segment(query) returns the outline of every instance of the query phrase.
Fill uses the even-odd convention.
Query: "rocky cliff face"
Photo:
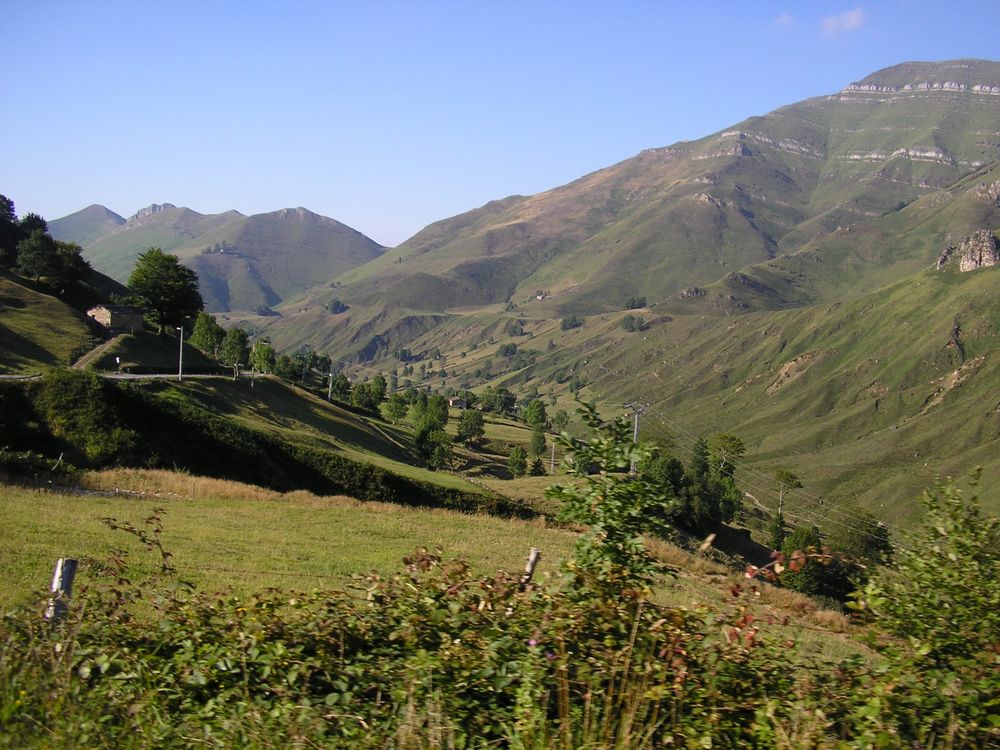
[[[960,272],[965,272],[996,265],[1000,262],[1000,246],[995,235],[989,230],[980,230],[970,237],[964,239],[958,247],[960,267]]]
[[[992,231],[983,229],[978,231],[972,235],[963,239],[957,247],[952,246],[948,248],[939,256],[936,266],[939,271],[946,265],[953,255],[957,255],[959,259],[959,268],[960,272],[972,271],[1000,264],[1000,244]]]

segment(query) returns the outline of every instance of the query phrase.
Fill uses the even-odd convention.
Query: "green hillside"
[[[249,310],[270,307],[381,255],[382,246],[343,224],[300,208],[247,216],[234,211],[206,216],[168,203],[145,208],[125,222],[117,223],[106,218],[116,215],[97,205],[52,222],[53,233],[83,245],[87,259],[98,269],[125,283],[139,253],[153,246],[177,255],[199,274],[201,292],[209,311]]]
[[[18,277],[2,274],[0,278],[0,374],[38,374],[43,368],[68,365],[97,341],[82,313],[53,296],[33,289]]]

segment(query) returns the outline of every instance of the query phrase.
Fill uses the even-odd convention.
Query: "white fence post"
[[[73,559],[59,558],[56,564],[50,590],[53,595],[49,600],[45,613],[45,619],[55,623],[65,614],[67,607],[67,600],[71,597],[73,580],[78,566],[77,560]]]

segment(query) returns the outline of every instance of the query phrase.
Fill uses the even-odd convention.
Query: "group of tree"
[[[645,479],[662,488],[671,501],[666,520],[696,532],[706,532],[732,520],[741,506],[741,493],[735,482],[735,463],[745,452],[745,444],[733,435],[719,434],[709,440],[701,439],[696,442],[689,467],[685,467],[679,459],[664,452],[654,453],[640,465],[639,470]]]
[[[643,317],[630,314],[626,314],[622,319],[621,324],[621,328],[627,332],[641,332],[648,329],[648,325]]]
[[[60,293],[69,286],[84,280],[91,270],[89,263],[82,257],[82,249],[78,244],[56,240],[49,235],[47,221],[37,214],[31,212],[18,219],[13,201],[0,194],[0,264],[37,283],[44,279],[52,287]]]

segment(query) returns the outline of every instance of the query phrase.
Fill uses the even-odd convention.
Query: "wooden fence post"
[[[67,608],[67,601],[72,593],[72,585],[78,565],[77,560],[73,559],[59,558],[56,564],[50,590],[54,596],[49,599],[44,618],[55,624],[65,613]]]
[[[521,577],[519,589],[524,591],[530,583],[532,579],[535,568],[540,560],[541,556],[539,548],[531,547],[526,563],[524,573]]]

